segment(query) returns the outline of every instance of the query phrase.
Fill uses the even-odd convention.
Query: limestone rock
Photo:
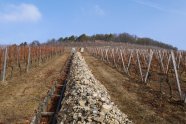
[[[94,77],[81,54],[77,52],[78,53],[74,53],[74,54],[71,67],[67,85],[66,88],[65,96],[62,102],[62,107],[59,113],[58,114],[58,124],[100,124],[131,124],[132,122],[128,119],[127,115],[121,112],[117,107],[111,100],[106,88]]]

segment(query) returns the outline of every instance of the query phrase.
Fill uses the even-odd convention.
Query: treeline
[[[76,42],[82,42],[93,41],[100,40],[107,41],[120,42],[134,44],[142,45],[147,46],[154,46],[162,48],[170,49],[174,49],[177,50],[177,48],[172,46],[173,45],[166,44],[162,42],[154,40],[150,38],[141,38],[134,35],[131,35],[127,33],[123,33],[119,34],[98,34],[90,36],[89,36],[85,34],[83,34],[79,36],[74,36],[74,35],[67,37],[62,38],[64,37],[62,37],[57,40],[52,39],[52,40],[47,43],[58,42],[69,42],[67,41]]]
[[[61,37],[58,39],[53,39],[49,40],[44,43],[41,44],[40,42],[36,40],[29,44],[29,45],[34,46],[39,46],[45,44],[43,45],[59,44],[65,42],[86,42],[90,41],[95,42],[96,40],[100,40],[110,42],[110,41],[117,42],[121,42],[125,43],[141,45],[148,46],[153,46],[168,49],[172,49],[177,50],[177,48],[172,46],[173,45],[166,44],[162,42],[154,40],[150,38],[142,38],[138,37],[135,35],[131,35],[127,33],[123,33],[119,34],[98,34],[90,36],[83,34],[79,36],[74,36],[74,35],[67,37]],[[23,43],[21,43],[20,46],[25,45],[27,45],[27,43],[25,42]]]

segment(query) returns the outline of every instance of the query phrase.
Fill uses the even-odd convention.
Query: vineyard
[[[185,123],[186,87],[186,52],[159,48],[150,46],[146,47],[130,44],[98,41],[85,43],[79,42],[65,42],[59,45],[21,46],[9,46],[0,48],[0,73],[2,86],[0,85],[1,102],[0,109],[0,123],[28,123],[35,124],[44,123],[48,124],[65,123],[148,123]]]
[[[162,93],[166,94],[169,98],[173,98],[186,102],[186,78],[185,80],[186,74],[186,52],[180,51],[159,50],[153,49],[130,49],[117,47],[115,48],[100,47],[94,48],[89,47],[91,48],[87,48],[88,52],[95,57],[114,67],[118,70],[130,77],[131,80],[136,80],[147,85],[156,85],[157,89],[159,86],[159,91]]]
[[[53,57],[57,55],[61,55],[62,54],[64,49],[62,47],[52,46],[13,46],[8,46],[10,47],[2,48],[0,50],[0,70],[1,80],[4,81],[8,78],[8,79],[12,79],[15,72],[15,75],[20,75],[23,73],[28,72],[30,68],[39,66],[41,64],[45,62]]]

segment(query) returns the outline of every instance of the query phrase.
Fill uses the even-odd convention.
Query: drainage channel
[[[57,122],[57,113],[60,111],[61,107],[61,103],[64,97],[65,89],[66,91],[67,78],[69,73],[72,60],[73,55],[70,55],[70,56],[67,61],[64,69],[61,73],[60,79],[56,80],[48,92],[46,97],[44,99],[42,103],[40,103],[40,104],[35,114],[35,115],[31,121],[30,124],[56,124]]]

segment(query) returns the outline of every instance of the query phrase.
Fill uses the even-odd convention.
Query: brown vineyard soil
[[[5,85],[1,85],[0,88],[0,123],[6,124],[17,123],[29,123],[34,114],[34,110],[36,110],[40,101],[47,93],[48,89],[51,84],[52,80],[55,80],[59,75],[61,70],[65,64],[66,61],[69,55],[69,53],[64,53],[64,55],[56,57],[52,59],[38,67],[32,69],[27,73],[23,74],[20,76],[15,77],[11,80],[6,81]]]
[[[83,54],[83,55],[89,67],[94,75],[107,89],[110,95],[112,100],[120,109],[122,111],[129,116],[129,119],[138,124],[165,124],[169,123],[180,124],[185,124],[186,122],[186,106],[177,102],[172,102],[160,95],[160,93],[157,89],[159,88],[155,85],[151,85],[147,86],[136,82],[128,78],[128,77],[102,62],[86,53]]]

